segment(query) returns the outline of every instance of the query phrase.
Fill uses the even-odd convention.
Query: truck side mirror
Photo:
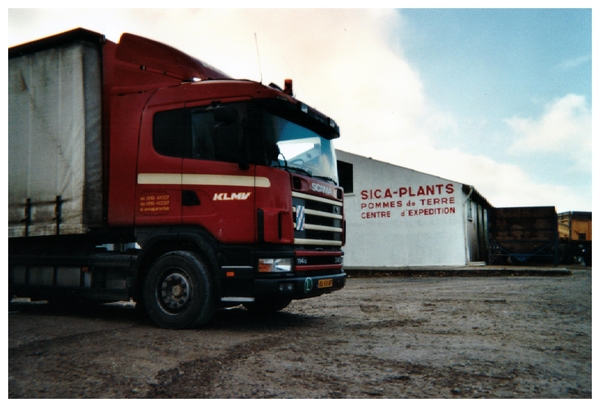
[[[238,126],[232,125],[217,125],[215,128],[215,137],[214,141],[215,149],[215,155],[218,160],[228,161],[230,162],[239,160],[240,146],[240,130]]]
[[[238,116],[238,112],[234,109],[226,106],[221,106],[223,107],[218,107],[213,110],[214,118],[216,122],[227,123],[233,123],[237,120]]]
[[[270,161],[277,161],[280,154],[280,151],[279,146],[275,143],[268,143],[266,146],[267,159]]]
[[[220,106],[213,110],[214,119],[216,123],[215,130],[215,154],[217,159],[230,162],[237,162],[241,169],[248,169],[247,158],[245,158],[245,154],[243,146],[244,140],[244,127],[238,124],[238,110],[227,106]]]

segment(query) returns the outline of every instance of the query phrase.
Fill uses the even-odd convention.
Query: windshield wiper
[[[299,173],[312,177],[312,174],[306,170],[302,168],[298,167],[290,166],[286,166],[285,169],[290,171],[294,171],[298,173]]]
[[[286,172],[287,171],[289,172],[290,170],[299,173],[312,177],[312,174],[303,168],[291,166],[288,165],[288,161],[282,153],[279,153],[278,156],[281,155],[283,159],[284,163],[284,166],[282,167],[278,159],[278,167],[280,168],[284,168]]]
[[[316,178],[327,181],[328,182],[332,183],[337,186],[338,185],[336,181],[333,178],[325,176],[314,175],[313,177]]]

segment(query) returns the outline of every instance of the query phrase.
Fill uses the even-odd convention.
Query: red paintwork
[[[146,38],[131,34],[126,33],[121,36],[118,48],[116,54],[116,58],[121,61],[138,66],[143,66],[150,70],[176,78],[179,82],[196,78],[203,80],[210,79],[232,79],[226,74],[211,66],[176,49],[169,46]]]
[[[295,265],[295,271],[300,272],[305,272],[319,270],[342,270],[342,264],[318,264],[314,265]]]
[[[300,179],[300,188],[296,188],[295,191],[303,193],[310,195],[318,196],[340,202],[342,202],[342,188],[336,187],[329,183],[298,174],[294,174],[294,178]],[[332,194],[325,193],[320,190],[313,190],[313,184],[319,185],[323,187],[323,190],[331,190]]]
[[[256,177],[269,177],[271,188],[256,188],[256,207],[261,208],[264,212],[264,241],[267,243],[282,243],[291,244],[294,240],[294,232],[292,214],[291,185],[290,174],[281,170],[268,167],[256,166]]]
[[[258,241],[257,208],[262,209],[264,216],[264,242],[290,244],[294,242],[291,197],[291,176],[288,172],[268,167],[254,166],[242,171],[237,164],[167,157],[157,154],[152,147],[152,118],[157,111],[205,105],[217,100],[223,102],[269,97],[284,97],[296,103],[290,96],[252,81],[232,80],[221,72],[171,47],[132,34],[123,34],[118,45],[107,40],[103,51],[104,77],[104,111],[110,113],[104,118],[105,138],[105,159],[108,183],[107,221],[109,226],[201,225],[222,243],[252,243]],[[171,184],[138,184],[137,177],[141,174],[206,174],[262,177],[269,179],[270,187],[253,187]],[[332,189],[332,185],[301,176],[302,184],[300,191],[332,199],[332,196],[311,191],[312,184],[317,182]],[[182,189],[195,191],[201,202],[200,206],[182,206]],[[235,194],[250,193],[247,200],[217,200],[218,194]],[[159,200],[163,206],[158,210],[150,210],[147,205],[155,205]],[[181,82],[194,77],[213,81]]]

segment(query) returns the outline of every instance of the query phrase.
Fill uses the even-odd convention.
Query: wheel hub
[[[181,286],[182,285],[175,285],[177,286],[173,286],[172,291],[172,295],[178,297],[176,296],[181,296],[183,290]]]
[[[168,311],[175,312],[181,311],[189,304],[191,297],[190,284],[186,276],[178,272],[172,272],[166,276],[162,283],[160,291],[160,296],[161,302]]]

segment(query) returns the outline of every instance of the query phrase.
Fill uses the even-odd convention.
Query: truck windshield
[[[332,141],[325,138],[313,131],[284,118],[263,110],[262,123],[263,134],[268,144],[278,146],[274,151],[279,155],[272,154],[271,166],[283,168],[289,171],[296,172],[318,178],[338,184],[338,179],[335,152]]]

